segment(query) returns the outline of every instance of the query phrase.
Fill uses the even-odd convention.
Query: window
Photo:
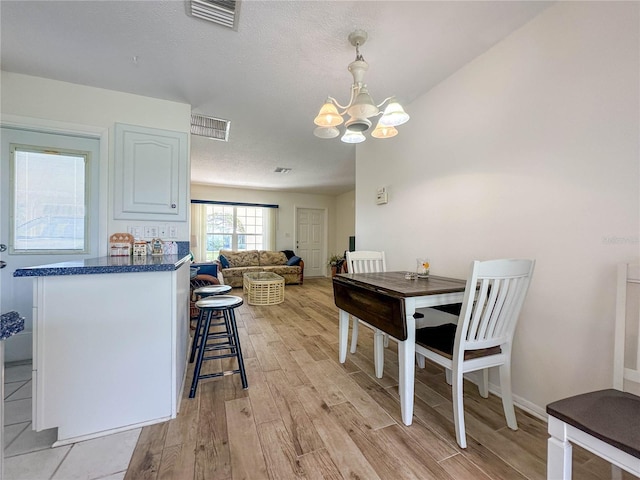
[[[11,227],[12,251],[18,253],[85,253],[89,252],[86,215],[88,209],[87,198],[88,169],[89,153],[74,151],[51,151],[36,147],[20,145],[10,145],[12,175],[11,208],[12,218]]]
[[[193,203],[192,208],[192,249],[198,261],[214,261],[218,256],[220,250],[269,250],[273,243],[271,239],[273,232],[273,207],[269,208],[257,205],[226,204],[208,203]]]

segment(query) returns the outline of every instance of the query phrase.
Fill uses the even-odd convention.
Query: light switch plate
[[[173,226],[170,226],[169,229],[169,237],[172,238],[176,238],[177,236],[177,227]]]
[[[145,226],[144,229],[144,234],[145,238],[157,238],[158,236],[158,227],[156,226]]]
[[[142,238],[142,228],[139,226],[130,226],[129,229],[129,233],[131,233],[133,235],[134,239],[138,239]]]
[[[169,230],[167,225],[160,225],[158,228],[158,234],[160,238],[167,238],[169,233],[168,229]]]

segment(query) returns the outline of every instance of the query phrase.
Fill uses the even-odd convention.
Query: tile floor
[[[52,448],[56,435],[56,429],[34,432],[31,427],[31,363],[14,363],[5,365],[5,407],[4,430],[5,438],[4,453],[5,457],[4,480],[123,480],[139,436],[141,428],[64,446]]]

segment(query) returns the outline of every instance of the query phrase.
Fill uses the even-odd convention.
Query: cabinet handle
[[[171,206],[171,208],[175,208],[174,209],[178,206],[174,203],[172,203]]]

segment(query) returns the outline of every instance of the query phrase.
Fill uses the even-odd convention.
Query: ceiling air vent
[[[206,137],[222,141],[228,141],[230,126],[230,121],[196,114],[191,114],[191,132],[192,134]]]
[[[191,0],[191,12],[192,16],[206,20],[232,29],[237,31],[237,23],[239,8],[239,0]]]

